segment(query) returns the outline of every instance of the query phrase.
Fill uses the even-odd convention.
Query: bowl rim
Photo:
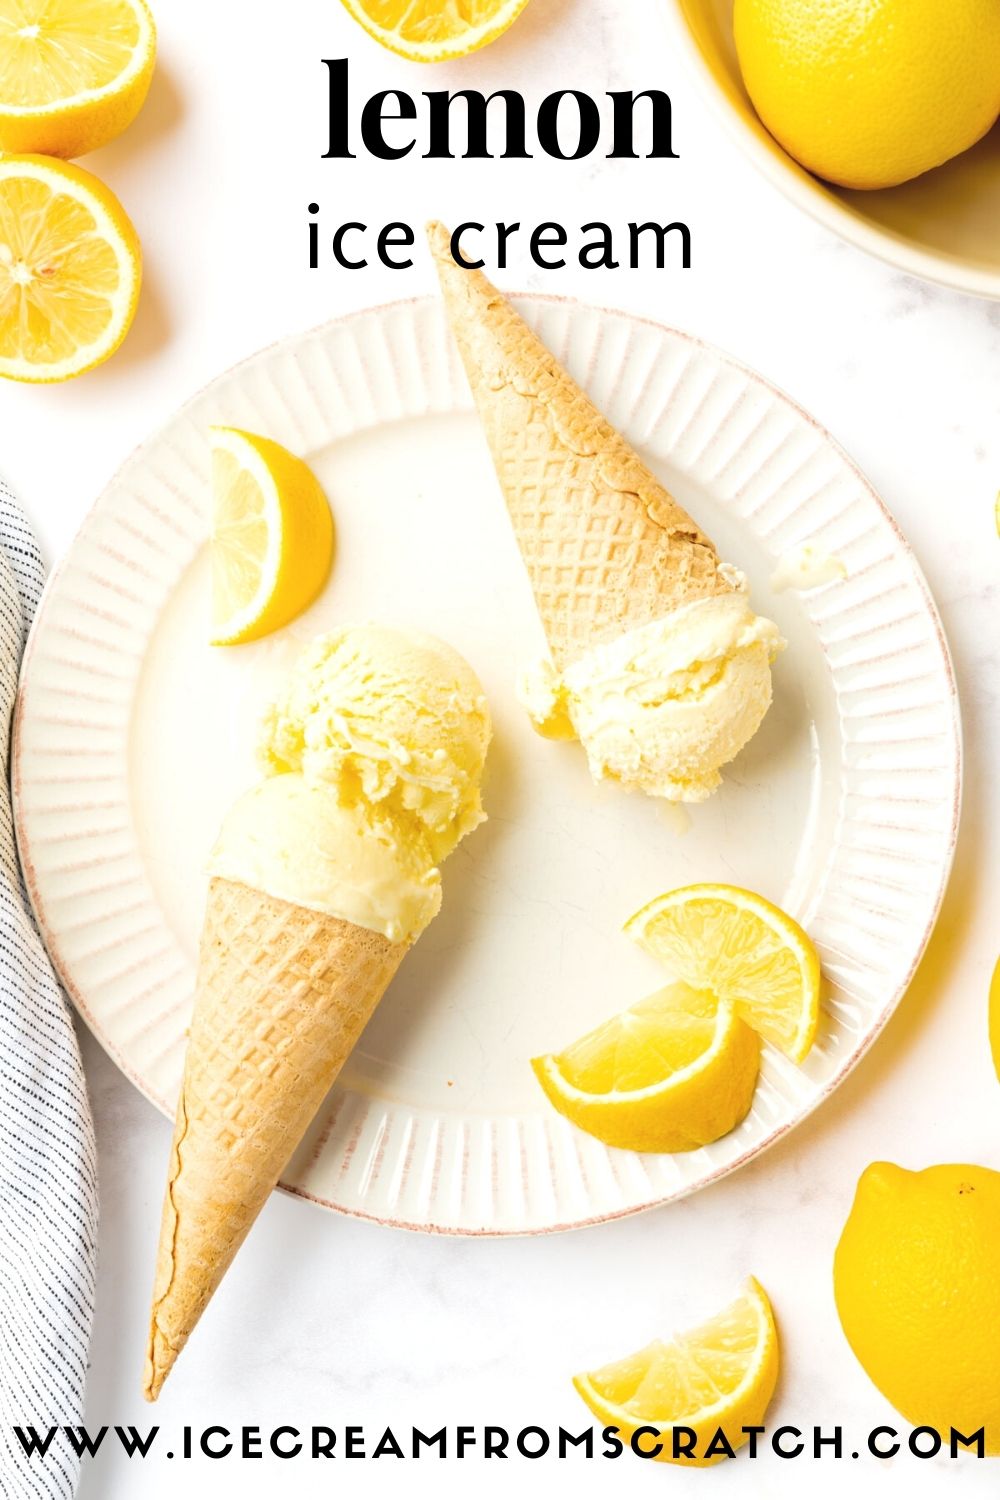
[[[759,141],[721,90],[693,34],[687,16],[687,0],[668,0],[666,11],[679,48],[697,79],[712,111],[758,171],[791,202],[833,233],[899,270],[950,289],[988,299],[1000,301],[1000,271],[982,270],[945,253],[920,249],[900,235],[869,227],[861,217],[849,211],[823,184],[793,161],[776,140],[773,151]]]

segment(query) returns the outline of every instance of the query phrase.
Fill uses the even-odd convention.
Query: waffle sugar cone
[[[649,470],[621,434],[612,427],[503,296],[480,271],[463,269],[452,259],[448,229],[436,222],[427,228],[451,326],[462,357],[556,666],[562,669],[593,646],[641,626],[694,599],[733,591],[712,543]]]
[[[212,878],[201,942],[197,989],[164,1201],[144,1384],[146,1399],[153,1400],[392,978],[407,948],[376,932],[290,904],[233,881]]]

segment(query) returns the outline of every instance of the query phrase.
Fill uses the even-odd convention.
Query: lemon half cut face
[[[97,178],[76,165],[41,156],[0,156],[0,376],[33,383],[59,382],[86,372],[107,359],[123,341],[135,314],[141,282],[141,253],[137,234],[116,196]]]
[[[365,30],[385,47],[414,61],[433,62],[464,56],[489,44],[510,28],[529,0],[368,0],[343,0],[346,9]]]
[[[0,0],[0,149],[17,153],[35,153],[66,158],[79,157],[108,143],[130,125],[145,101],[154,69],[156,40],[154,21],[145,0]]]

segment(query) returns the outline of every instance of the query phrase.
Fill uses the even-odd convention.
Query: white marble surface
[[[263,0],[160,0],[161,63],[147,110],[129,135],[91,160],[130,207],[147,249],[148,282],[136,327],[124,351],[105,369],[67,388],[0,390],[0,462],[55,557],[122,456],[197,386],[259,345],[339,311],[432,289],[425,257],[408,273],[307,271],[304,205],[317,199],[331,228],[338,218],[560,219],[682,217],[693,226],[695,259],[690,272],[539,272],[520,259],[503,280],[643,312],[719,343],[784,387],[831,429],[876,483],[915,547],[946,619],[961,684],[967,737],[966,807],[958,860],[939,930],[910,994],[877,1046],[831,1102],[780,1146],[736,1176],[679,1206],[599,1229],[526,1241],[433,1240],[336,1218],[281,1196],[269,1206],[169,1385],[155,1415],[167,1431],[188,1423],[398,1426],[584,1424],[568,1372],[612,1357],[717,1305],[749,1269],[771,1290],[781,1324],[785,1362],[772,1422],[844,1424],[849,1438],[894,1417],[847,1350],[831,1300],[831,1254],[860,1169],[879,1156],[911,1166],[965,1159],[1000,1168],[1000,1094],[986,1044],[986,991],[996,948],[998,798],[993,778],[1000,724],[995,497],[1000,481],[1000,308],[914,282],[842,245],[802,218],[746,169],[671,54],[660,0],[534,0],[512,33],[473,62],[421,71],[370,44],[333,0],[300,0],[277,11]],[[358,102],[375,88],[518,87],[531,99],[557,88],[667,88],[675,99],[679,161],[658,163],[324,162],[322,57],[350,55]],[[169,1128],[87,1037],[83,1040],[102,1149],[101,1273],[89,1420],[148,1424],[137,1386]],[[386,1495],[400,1483],[446,1495],[513,1484],[534,1494],[571,1480],[585,1494],[610,1484],[668,1484],[676,1494],[776,1496],[851,1484],[858,1493],[993,1493],[995,1470],[975,1463],[782,1462],[768,1457],[695,1474],[618,1462],[440,1462],[355,1464],[348,1479],[357,1495]],[[319,1463],[168,1461],[164,1440],[144,1464],[109,1450],[86,1471],[81,1500],[129,1500],[175,1493],[263,1496],[281,1484],[304,1496],[327,1494],[342,1472]]]

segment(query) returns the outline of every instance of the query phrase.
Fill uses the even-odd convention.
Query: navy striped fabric
[[[13,1434],[14,1425],[42,1428],[81,1423],[94,1297],[97,1230],[97,1176],[94,1134],[80,1056],[71,1016],[27,907],[16,853],[9,793],[9,731],[24,640],[41,593],[45,569],[35,539],[12,495],[0,480],[0,708],[4,771],[0,810],[0,1495],[5,1500],[70,1500],[76,1489],[80,1463],[54,1444],[45,1460],[26,1459]]]

